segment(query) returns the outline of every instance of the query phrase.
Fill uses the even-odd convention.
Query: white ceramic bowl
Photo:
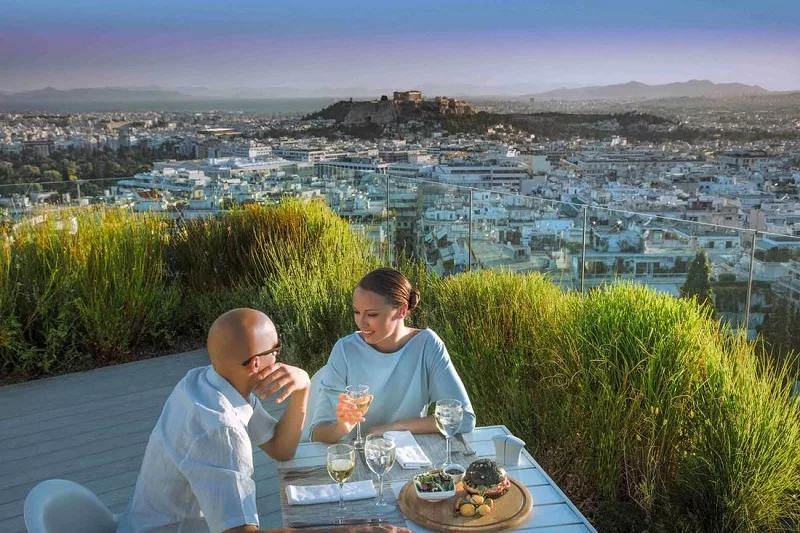
[[[453,489],[448,491],[421,491],[417,485],[417,475],[412,481],[416,493],[421,500],[432,502],[438,502],[452,497],[456,495],[455,484],[453,482]]]
[[[455,496],[456,492],[455,490],[440,492],[420,492],[415,484],[415,489],[417,494],[420,499],[431,502],[436,502],[444,500]]]

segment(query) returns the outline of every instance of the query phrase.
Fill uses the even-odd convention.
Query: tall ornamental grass
[[[20,286],[11,281],[12,264],[11,247],[11,240],[7,234],[3,233],[0,236],[0,373],[5,376],[17,375],[21,374],[17,369],[29,355],[22,334],[22,327],[14,312],[14,306]]]
[[[697,411],[690,421],[692,437],[688,451],[680,463],[674,496],[686,512],[702,530],[715,532],[800,531],[800,406],[796,399],[790,401],[790,389],[797,377],[789,364],[775,368],[754,356],[752,344],[740,337],[718,337],[716,358],[709,358],[698,392]]]
[[[534,437],[550,415],[536,410],[532,392],[537,386],[541,363],[550,360],[548,353],[553,346],[565,300],[557,287],[540,275],[519,275],[489,271],[428,280],[422,294],[420,325],[432,328],[443,339],[475,406],[479,424],[506,424],[530,443],[535,442]]]
[[[76,233],[72,246],[71,256],[75,261],[74,281],[76,289],[74,301],[78,328],[83,334],[79,346],[87,352],[113,355],[127,352],[139,343],[169,341],[173,334],[169,324],[180,302],[178,290],[167,284],[164,253],[169,244],[169,223],[154,217],[121,215],[120,211],[102,211],[93,220],[81,219],[79,223],[82,230]]]
[[[202,336],[216,316],[230,308],[247,306],[264,310],[279,325],[285,346],[284,357],[311,369],[322,366],[336,338],[353,330],[351,293],[361,276],[380,264],[370,252],[368,243],[350,230],[349,225],[319,202],[286,200],[275,206],[248,206],[217,218],[189,221],[179,230],[168,255],[176,281],[183,294],[184,305],[180,311],[181,319],[197,336]]]
[[[177,292],[166,285],[163,252],[168,240],[162,221],[119,211],[64,211],[59,217],[20,226],[5,239],[0,300],[3,304],[1,322],[8,329],[11,341],[2,345],[3,374],[27,378],[95,365],[114,358],[152,340],[162,342],[168,322],[178,303]]]
[[[713,347],[714,326],[707,313],[689,301],[675,299],[640,286],[621,284],[596,290],[578,303],[564,319],[556,353],[556,372],[548,382],[562,384],[562,398],[571,404],[571,418],[567,420],[568,426],[579,430],[569,437],[582,475],[591,476],[595,491],[599,499],[630,498],[648,512],[674,478],[677,458],[689,438],[686,425],[693,415],[697,389],[703,378],[701,363]]]
[[[279,208],[281,214],[286,213],[289,219],[302,220],[302,224],[296,227],[290,242],[282,235],[271,235],[261,241],[256,249],[264,283],[259,304],[280,324],[282,337],[287,347],[287,354],[293,362],[312,371],[324,365],[335,340],[357,329],[353,321],[352,295],[357,282],[369,271],[380,266],[378,259],[370,252],[368,242],[350,230],[348,224],[321,205],[297,203],[286,203]]]
[[[563,293],[542,276],[480,271],[442,279],[426,278],[419,325],[432,327],[442,336],[474,403],[480,424],[504,424],[528,443],[529,449],[602,531],[795,531],[800,510],[800,453],[798,405],[789,398],[788,388],[793,379],[784,368],[775,369],[759,361],[751,342],[713,322],[707,309],[637,285],[622,284],[595,290],[585,297]]]

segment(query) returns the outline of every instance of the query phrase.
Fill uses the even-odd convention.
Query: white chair
[[[310,442],[310,426],[314,416],[317,402],[319,396],[320,384],[325,366],[323,366],[312,376],[310,386],[307,407],[307,411],[301,436],[301,442]]]
[[[24,503],[24,522],[29,533],[115,533],[119,517],[111,513],[95,494],[86,488],[74,482],[60,479],[42,481],[28,493]]]

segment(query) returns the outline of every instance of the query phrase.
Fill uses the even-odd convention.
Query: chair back
[[[307,407],[306,418],[304,422],[301,438],[301,442],[310,442],[311,424],[314,417],[317,404],[319,398],[320,384],[322,377],[326,367],[324,365],[312,376],[310,386]]]
[[[59,479],[42,481],[28,493],[24,503],[24,522],[29,533],[114,533],[117,527],[118,517],[112,514],[94,493],[75,482]]]

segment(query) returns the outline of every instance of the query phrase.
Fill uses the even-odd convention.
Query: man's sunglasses
[[[282,346],[279,340],[278,343],[275,347],[261,353],[253,355],[242,363],[242,366],[247,366],[254,358],[268,355],[272,355],[274,354],[276,358],[280,353]]]

